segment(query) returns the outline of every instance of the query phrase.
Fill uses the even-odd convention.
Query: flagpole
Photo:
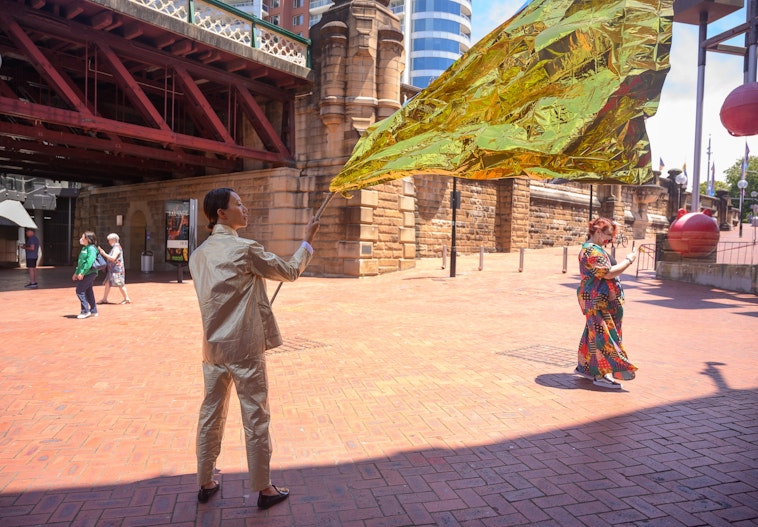
[[[698,45],[698,71],[696,101],[696,113],[694,151],[692,182],[693,185],[692,196],[691,212],[700,212],[700,207],[699,183],[700,181],[700,160],[702,144],[702,131],[703,109],[706,56],[706,49],[703,44],[707,37],[707,32],[708,12],[705,10],[700,13],[700,19]]]
[[[746,140],[745,145],[745,152],[742,164],[742,172],[740,181],[737,184],[740,193],[739,200],[739,237],[742,237],[743,226],[742,223],[743,206],[745,190],[748,185],[746,178],[747,171],[749,163],[749,148]]]
[[[314,219],[319,220],[321,215],[328,204],[332,200],[336,193],[332,192],[322,204],[314,216]],[[274,301],[276,297],[284,282],[280,282],[277,287],[269,303],[271,305]]]
[[[714,195],[715,191],[714,192],[715,180],[714,182],[715,175],[711,169],[710,170],[711,164],[710,160],[711,158],[711,137],[709,133],[709,138],[707,152],[707,157],[706,180],[706,192],[709,197]]]
[[[451,250],[450,269],[450,277],[456,277],[456,211],[458,207],[457,178],[453,176],[453,187],[451,200],[452,212]]]

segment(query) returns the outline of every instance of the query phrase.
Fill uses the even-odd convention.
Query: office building
[[[400,19],[406,53],[406,65],[402,80],[403,83],[423,88],[436,78],[471,47],[471,28],[472,0],[390,0],[389,9]],[[303,37],[309,37],[309,28],[318,22],[325,11],[334,3],[330,0],[263,0],[262,14],[257,16]],[[244,10],[241,6],[255,3],[248,0],[238,1],[228,0],[229,4]]]

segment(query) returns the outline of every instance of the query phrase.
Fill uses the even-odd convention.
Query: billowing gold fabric
[[[358,142],[349,161],[331,183],[330,191],[346,193],[371,185],[415,174],[445,175],[474,179],[493,179],[526,175],[537,178],[559,178],[589,182],[605,181],[640,184],[652,177],[649,146],[643,119],[656,113],[663,82],[668,71],[673,17],[673,0],[535,0],[474,46],[435,81],[389,118],[373,125]]]

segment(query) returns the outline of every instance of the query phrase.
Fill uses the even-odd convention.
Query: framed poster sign
[[[168,200],[165,204],[166,246],[165,257],[165,261],[173,263],[184,264],[188,262],[190,249],[190,227],[191,223],[190,202],[193,200]]]

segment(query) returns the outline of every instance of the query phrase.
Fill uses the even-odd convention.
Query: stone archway
[[[125,262],[127,270],[137,271],[141,270],[141,254],[145,247],[146,232],[147,226],[145,214],[139,210],[132,213],[126,230],[128,234],[128,245],[123,248],[125,255]]]

